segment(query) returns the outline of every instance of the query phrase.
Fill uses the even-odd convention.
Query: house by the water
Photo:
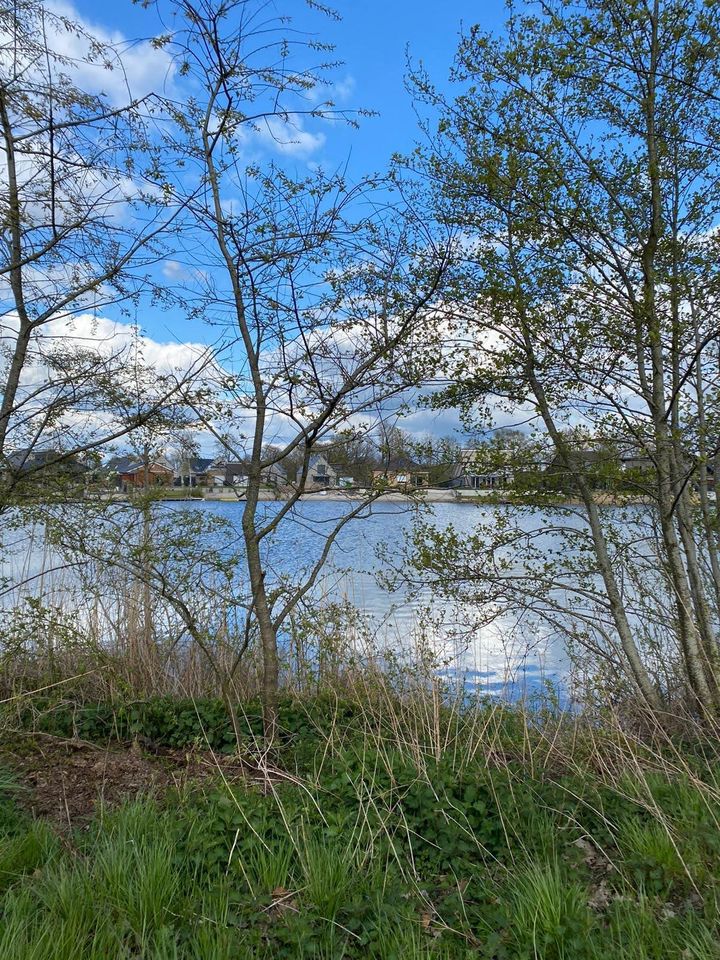
[[[239,460],[235,461],[223,460],[210,461],[203,474],[203,484],[210,489],[219,489],[225,487],[240,489],[247,487],[249,473],[248,462]],[[271,486],[277,486],[287,483],[287,471],[280,463],[270,465],[261,471],[261,478],[264,483]]]
[[[373,486],[385,485],[389,487],[407,491],[428,487],[430,480],[430,470],[425,466],[421,466],[407,456],[400,456],[389,459],[383,467],[373,471]]]
[[[174,472],[172,466],[160,459],[152,460],[128,456],[119,456],[111,459],[106,465],[105,469],[116,490],[124,492],[141,489],[172,486],[174,478]]]
[[[342,488],[348,488],[356,485],[356,480],[344,466],[332,463],[324,452],[310,456],[306,481],[306,489],[310,490]],[[302,480],[302,468],[298,467],[296,474],[296,483],[300,484]]]
[[[480,463],[480,451],[473,448],[461,449],[459,461],[452,466],[450,477],[446,485],[452,489],[467,490],[485,490],[504,489],[512,484],[513,472],[509,467],[501,466],[489,469]]]

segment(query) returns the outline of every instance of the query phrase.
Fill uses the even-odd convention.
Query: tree
[[[103,316],[104,309],[134,311],[143,298],[161,300],[167,295],[153,277],[154,266],[162,254],[162,240],[171,230],[181,209],[167,191],[160,144],[152,129],[160,102],[155,94],[121,101],[80,85],[80,79],[99,73],[124,75],[119,51],[89,35],[64,15],[40,4],[19,0],[0,9],[0,146],[3,190],[0,199],[0,253],[2,348],[0,359],[0,464],[4,478],[2,504],[17,502],[28,485],[89,450],[95,450],[163,414],[176,403],[178,380],[184,384],[207,363],[210,355],[198,354],[192,371],[149,371],[144,361],[142,336],[128,325],[121,331]],[[70,38],[70,49],[85,51],[73,57],[65,53]]]
[[[367,512],[374,496],[351,504],[333,523],[314,527],[324,545],[301,579],[272,583],[264,558],[264,546],[282,525],[296,517],[314,451],[334,437],[361,434],[384,417],[383,404],[417,380],[419,367],[411,349],[429,341],[428,311],[440,294],[445,262],[444,252],[409,205],[390,206],[389,185],[371,181],[350,187],[342,174],[296,176],[285,166],[248,164],[244,147],[255,136],[269,136],[281,144],[292,143],[304,118],[319,120],[339,115],[330,102],[316,101],[325,81],[325,67],[309,68],[308,60],[329,48],[294,31],[283,18],[258,24],[263,5],[252,0],[204,0],[177,3],[186,25],[172,35],[171,49],[194,90],[193,99],[174,112],[178,132],[169,147],[195,175],[192,200],[187,197],[186,244],[188,256],[198,266],[184,288],[187,301],[223,332],[216,401],[196,408],[207,429],[223,442],[230,457],[246,462],[248,477],[242,509],[242,536],[250,595],[247,633],[257,630],[263,655],[265,730],[270,742],[275,734],[279,672],[278,633],[296,605],[316,583],[336,536],[347,523]],[[294,455],[301,465],[294,490],[280,508],[268,515],[259,505],[263,472]],[[228,438],[247,437],[238,446]]]
[[[463,460],[462,448],[459,442],[453,437],[435,437],[429,433],[420,437],[412,438],[408,437],[407,451],[406,456],[410,456],[417,464],[428,468],[428,479],[430,485],[443,484],[449,480],[454,470]]]
[[[394,422],[390,421],[382,424],[378,433],[377,443],[381,461],[387,461],[396,457],[408,456],[412,448],[412,436]]]
[[[191,431],[185,430],[179,433],[176,437],[173,449],[173,456],[176,472],[179,477],[181,486],[191,486],[191,477],[192,461],[199,456],[200,448],[198,441]]]
[[[717,5],[676,0],[545,0],[513,16],[501,40],[473,29],[461,43],[453,76],[465,88],[453,102],[445,104],[424,75],[416,76],[418,95],[443,113],[434,148],[416,164],[435,186],[440,215],[464,230],[467,239],[457,263],[452,310],[458,343],[447,365],[453,382],[444,399],[470,410],[523,410],[539,424],[582,504],[586,527],[564,531],[577,553],[532,568],[545,604],[550,583],[573,591],[588,604],[575,619],[584,647],[627,676],[651,709],[688,690],[691,702],[704,712],[720,708],[718,681],[719,566],[716,521],[708,493],[709,478],[718,453],[717,219],[720,80],[716,55],[720,14]],[[649,511],[626,517],[628,537],[599,506],[588,458],[575,455],[567,429],[580,430],[589,443],[631,454],[649,465],[638,477]],[[510,575],[496,578],[496,589],[512,591]],[[637,583],[640,594],[627,591],[629,582]]]

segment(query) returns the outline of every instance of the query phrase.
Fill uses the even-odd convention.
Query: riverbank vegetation
[[[628,733],[629,721],[607,713],[600,723],[562,713],[549,700],[532,710],[458,699],[423,685],[398,690],[366,676],[360,682],[307,697],[282,695],[278,708],[278,741],[271,757],[263,753],[261,701],[244,703],[238,713],[242,739],[240,752],[222,701],[161,698],[82,702],[59,692],[18,702],[4,712],[3,782],[0,797],[0,953],[9,958],[226,958],[236,957],[517,958],[709,960],[718,956],[720,876],[717,871],[720,806],[720,764],[714,739],[677,719]],[[94,805],[88,781],[105,797]],[[46,819],[32,819],[39,804]],[[48,803],[47,781],[56,782]]]
[[[33,650],[17,643],[12,663],[6,652],[0,700],[0,954],[11,958],[194,957],[467,958],[498,960],[617,957],[623,960],[715,960],[720,932],[720,877],[717,870],[720,829],[720,764],[717,729],[688,712],[681,699],[665,714],[651,714],[629,693],[569,710],[552,686],[514,705],[474,694],[461,683],[438,680],[432,651],[420,648],[402,658],[362,645],[347,610],[314,611],[284,649],[277,735],[269,748],[264,734],[261,653],[251,651],[237,685],[234,719],[205,660],[185,650],[169,670],[141,659],[142,643],[92,651],[71,628],[53,624],[52,657],[27,655]]]

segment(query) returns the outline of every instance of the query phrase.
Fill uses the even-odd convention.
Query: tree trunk
[[[660,57],[658,0],[654,0],[650,21],[650,58],[647,76],[647,95],[644,101],[645,123],[645,142],[647,153],[647,173],[650,186],[650,203],[648,231],[642,251],[643,295],[638,320],[647,331],[651,358],[651,412],[656,450],[657,492],[661,531],[666,553],[668,570],[675,594],[682,647],[690,683],[700,706],[707,711],[713,708],[713,698],[708,680],[701,636],[695,619],[691,588],[678,541],[674,518],[676,504],[671,437],[667,421],[665,375],[661,326],[657,312],[656,289],[656,257],[663,230],[663,215],[660,167],[656,127],[656,83]]]
[[[279,678],[279,661],[276,632],[268,600],[263,567],[255,526],[255,516],[260,486],[259,465],[251,464],[242,523],[253,608],[259,629],[263,664],[263,675],[262,690],[264,737],[268,746],[274,742],[277,732],[277,721]]]

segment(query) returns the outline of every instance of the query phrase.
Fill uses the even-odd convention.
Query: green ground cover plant
[[[9,773],[0,780],[0,956],[9,960],[111,958],[476,958],[491,960],[641,960],[712,960],[720,957],[720,829],[720,768],[706,743],[693,751],[682,739],[674,753],[668,737],[662,756],[656,746],[570,720],[480,703],[424,716],[428,701],[376,704],[325,697],[284,700],[282,734],[264,782],[231,782],[218,778],[127,801],[118,808],[99,807],[92,819],[64,830],[27,814],[23,784]],[[219,703],[158,700],[123,705],[34,702],[18,715],[56,737],[82,736],[104,742],[131,737],[157,746],[230,749],[226,721]],[[259,703],[241,709],[248,740],[241,748],[251,757],[260,720]]]

